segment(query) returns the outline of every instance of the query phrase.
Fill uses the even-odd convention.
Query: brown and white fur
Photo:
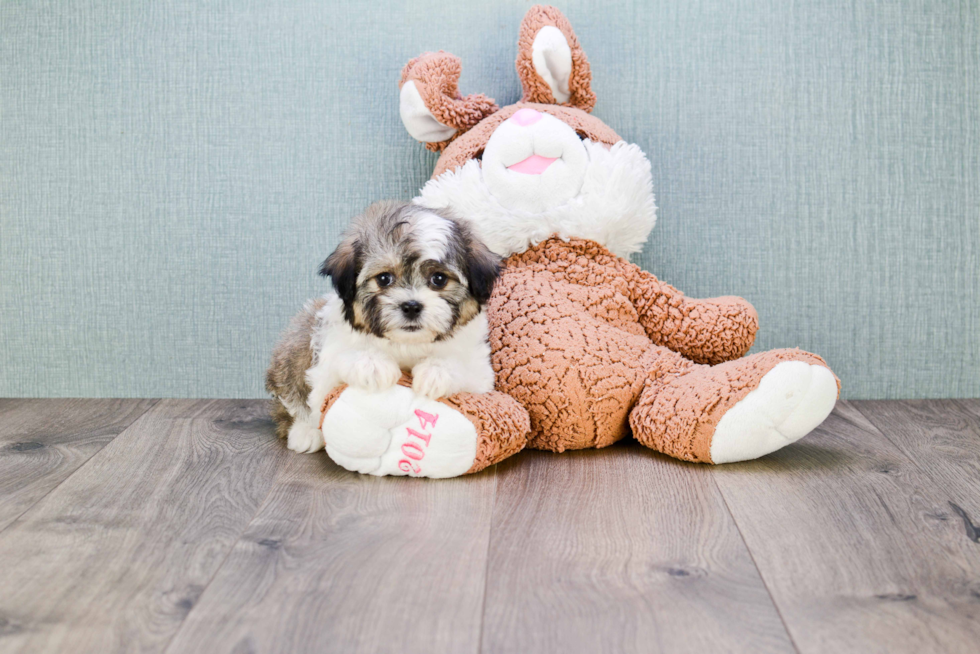
[[[487,340],[488,328],[484,308],[499,273],[499,258],[474,236],[468,226],[451,215],[402,202],[385,201],[372,204],[349,228],[336,250],[324,261],[319,274],[331,277],[333,289],[321,298],[308,302],[287,328],[274,350],[265,386],[273,396],[273,413],[279,435],[286,438],[289,449],[306,453],[322,449],[325,443],[319,428],[320,408],[329,391],[342,384],[371,391],[385,390],[396,384],[404,372],[412,374],[414,392],[433,399],[460,392],[485,393],[493,389],[494,379]]]

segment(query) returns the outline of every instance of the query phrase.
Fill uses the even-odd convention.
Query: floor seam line
[[[32,503],[6,525],[0,529],[0,537],[9,528],[15,524],[25,515],[43,501],[51,494],[71,478],[83,468],[88,465],[90,461],[112,443],[116,439],[125,433],[142,418],[160,403],[161,398],[151,398],[154,402],[135,418],[122,430],[113,436],[74,469],[67,476]]]
[[[176,638],[181,632],[190,617],[199,606],[208,588],[223,568],[249,528],[268,503],[273,494],[281,471],[275,474],[270,488],[263,500],[259,502],[255,511],[237,536],[218,566],[204,585],[199,596],[192,607],[181,621],[178,628],[167,642],[164,648],[160,650],[163,654],[167,654]],[[288,468],[290,458],[288,454],[284,458],[283,468]],[[284,444],[283,439],[276,437],[277,443]]]
[[[723,502],[744,546],[757,573],[783,626],[792,647],[799,654],[801,654],[801,650],[796,642],[780,607],[756,561],[754,554],[748,544],[723,491],[712,474],[711,479]]]
[[[478,633],[477,650],[477,654],[482,654],[483,648],[482,635],[483,637],[486,614],[486,609],[487,589],[489,582],[490,548],[493,536],[494,520],[498,488],[498,464],[495,464],[493,470],[494,479],[490,518],[490,526],[488,530],[488,534],[486,550],[486,557],[484,571],[484,586],[481,605],[480,618],[480,627]]]

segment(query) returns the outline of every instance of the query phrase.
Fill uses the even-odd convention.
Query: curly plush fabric
[[[419,92],[428,109],[439,123],[456,129],[458,135],[468,130],[480,122],[483,118],[496,112],[498,108],[494,100],[483,94],[472,94],[462,98],[458,88],[458,81],[461,74],[461,61],[456,55],[440,51],[435,53],[425,53],[409,61],[402,71],[399,88],[410,80],[414,81]],[[446,141],[426,143],[426,148],[440,153],[456,136]]]
[[[560,105],[579,108],[586,112],[591,112],[596,102],[596,96],[591,87],[591,68],[587,57],[566,17],[554,7],[549,6],[535,5],[527,12],[521,24],[518,42],[518,54],[515,66],[523,88],[522,103],[537,103],[558,104],[548,84],[544,82],[535,70],[532,59],[533,44],[535,37],[542,28],[549,26],[557,28],[564,36],[571,51],[572,61],[572,70],[569,80],[570,99]]]
[[[658,450],[690,461],[710,461],[711,433],[723,413],[757,386],[763,375],[780,361],[801,360],[825,365],[819,357],[795,350],[774,351],[735,361],[750,349],[759,323],[752,305],[740,298],[692,299],[590,240],[551,238],[507,260],[488,309],[492,355],[498,389],[519,401],[529,413],[531,424],[529,447],[556,451],[607,446],[629,434],[628,424],[640,441]],[[696,363],[715,364],[731,361],[716,368]]]
[[[672,361],[669,368],[659,367],[651,371],[635,408],[630,415],[630,425],[637,440],[651,448],[679,459],[690,461],[711,463],[710,449],[715,428],[725,412],[757,387],[764,375],[781,362],[800,361],[827,367],[825,361],[819,356],[797,349],[782,349],[769,351],[714,366],[700,365],[682,359]]]
[[[758,317],[752,305],[740,297],[726,297],[704,300],[692,299],[638,266],[614,255],[601,245],[593,241],[575,238],[564,241],[559,238],[552,238],[506,260],[505,274],[511,274],[518,270],[533,274],[546,273],[561,281],[584,287],[603,288],[616,293],[628,301],[633,318],[628,322],[641,326],[641,332],[656,344],[665,346],[698,363],[718,363],[742,356],[751,348],[758,326]]]
[[[476,455],[473,465],[466,474],[477,472],[506,458],[524,449],[530,428],[528,415],[514,399],[500,392],[493,392],[486,394],[460,393],[439,401],[463,414],[474,426],[478,437]]]

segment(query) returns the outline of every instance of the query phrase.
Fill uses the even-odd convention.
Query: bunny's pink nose
[[[542,114],[534,109],[528,108],[522,108],[513,115],[511,119],[519,125],[522,126],[529,126],[535,123],[542,118]]]

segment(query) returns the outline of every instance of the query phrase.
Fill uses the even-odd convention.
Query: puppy
[[[292,450],[306,452],[321,450],[325,444],[319,426],[321,406],[328,392],[341,384],[377,392],[396,385],[404,371],[412,374],[414,392],[434,399],[460,392],[485,393],[493,389],[494,375],[490,362],[487,319],[483,310],[499,274],[500,260],[473,233],[466,224],[449,215],[404,202],[384,201],[371,205],[349,228],[336,250],[322,263],[320,274],[331,278],[333,289],[322,298],[309,302],[287,328],[274,350],[266,381],[267,390],[273,395],[273,413],[278,432]]]

